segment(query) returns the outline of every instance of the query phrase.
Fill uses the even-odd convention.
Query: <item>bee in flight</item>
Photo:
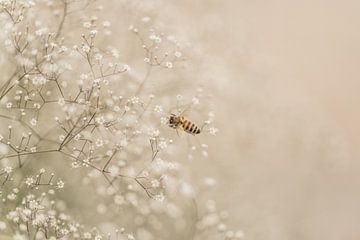
[[[179,115],[171,114],[168,122],[169,126],[177,130],[180,128],[184,130],[186,132],[193,135],[199,134],[201,132],[200,128],[190,121]]]

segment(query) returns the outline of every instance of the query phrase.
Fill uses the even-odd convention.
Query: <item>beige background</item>
[[[193,1],[172,1],[169,7],[180,12],[176,17],[164,16],[176,23],[183,23],[183,27],[198,41],[203,43],[201,52],[209,58],[206,64],[219,66],[212,70],[209,78],[218,83],[219,91],[215,95],[218,100],[216,105],[221,134],[212,143],[212,158],[195,163],[207,174],[217,176],[220,181],[213,198],[218,199],[221,206],[231,209],[232,224],[243,229],[248,239],[360,239],[360,202],[358,144],[359,140],[359,53],[360,49],[359,12],[360,5],[358,1],[339,1],[245,0],[217,1],[213,0]]]
[[[208,196],[217,200],[219,207],[230,211],[229,226],[242,229],[247,239],[268,240],[306,239],[313,240],[356,240],[360,239],[360,169],[358,145],[360,141],[359,73],[360,39],[360,2],[353,0],[338,1],[302,0],[158,0],[149,1],[113,0],[105,3],[105,7],[114,7],[106,14],[113,23],[115,37],[110,40],[121,43],[127,41],[122,32],[129,32],[119,27],[131,23],[132,19],[140,19],[147,14],[156,19],[164,29],[184,37],[193,53],[189,58],[190,74],[196,71],[206,89],[213,95],[214,108],[220,133],[218,137],[212,139],[206,135],[199,136],[200,141],[207,142],[210,148],[208,157],[189,162],[194,178],[213,176],[218,179],[218,184]],[[137,5],[122,18],[118,25],[114,19],[118,17],[117,7],[122,7],[127,4]]]

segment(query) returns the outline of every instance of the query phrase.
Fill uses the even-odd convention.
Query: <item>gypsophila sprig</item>
[[[126,11],[136,6],[124,6],[120,3],[118,18],[115,22],[109,20],[110,7],[107,1],[80,0],[42,1],[0,0],[0,23],[3,27],[0,36],[0,69],[7,69],[0,75],[0,182],[0,232],[15,239],[169,239],[203,239],[216,235],[220,239],[242,239],[242,232],[231,231],[225,222],[225,215],[216,209],[214,201],[198,205],[196,198],[202,193],[190,179],[191,171],[187,166],[187,160],[210,156],[209,148],[205,138],[219,134],[208,99],[195,80],[196,76],[190,80],[181,79],[183,92],[178,92],[181,74],[185,71],[186,49],[178,38],[166,30],[151,16],[147,15],[125,20]],[[191,112],[202,133],[198,139],[192,138],[190,142],[168,126],[170,114],[185,114]],[[207,186],[214,186],[214,178],[206,178]],[[123,28],[123,34],[113,34]]]

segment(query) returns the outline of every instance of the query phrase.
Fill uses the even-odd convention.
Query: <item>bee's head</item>
[[[177,123],[177,118],[175,114],[171,114],[169,118],[169,124],[172,125]]]

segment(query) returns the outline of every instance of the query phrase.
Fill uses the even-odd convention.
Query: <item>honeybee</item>
[[[199,134],[201,132],[200,128],[193,123],[189,120],[185,119],[183,116],[179,115],[171,114],[168,122],[169,126],[177,130],[181,128],[182,129],[186,132],[193,135]]]

